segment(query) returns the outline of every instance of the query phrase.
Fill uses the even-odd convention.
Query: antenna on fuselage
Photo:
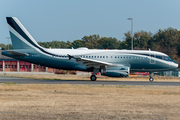
[[[152,51],[150,49],[149,47],[149,51]]]

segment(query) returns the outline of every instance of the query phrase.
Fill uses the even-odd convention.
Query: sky
[[[37,42],[44,42],[56,40],[65,42],[69,41],[73,42],[75,40],[82,39],[83,36],[88,35],[98,34],[102,37],[112,37],[122,41],[125,37],[124,34],[131,30],[131,22],[127,18],[133,17],[133,32],[137,32],[142,30],[150,32],[154,34],[160,29],[166,29],[170,27],[180,30],[180,0],[0,0],[0,43],[8,44],[8,40],[5,37],[9,37],[9,33],[8,26],[6,21],[6,17],[17,17],[19,20],[29,32]]]

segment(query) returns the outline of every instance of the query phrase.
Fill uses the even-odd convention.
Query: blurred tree
[[[85,47],[89,48],[90,49],[95,49],[96,48],[97,50],[98,46],[98,42],[97,42],[100,38],[100,36],[95,34],[94,35],[86,36],[85,35],[82,39],[85,43],[84,42]]]
[[[142,31],[141,29],[141,32],[135,32],[134,35],[134,49],[136,49],[147,50],[149,46],[148,47],[148,43],[152,38],[151,39],[152,33],[150,32]]]
[[[125,37],[125,44],[124,44],[126,48],[124,49],[129,49],[130,51],[131,47],[131,34],[129,30],[128,33],[124,33]],[[134,43],[134,38],[133,41]],[[134,46],[134,45],[133,44],[133,46]]]
[[[72,44],[73,48],[76,48],[74,49],[81,47],[85,47],[84,43],[86,43],[82,40],[75,40]]]
[[[3,44],[0,44],[1,49],[4,50],[6,49],[6,45],[2,43]]]
[[[101,37],[101,38],[99,41],[98,39],[99,49],[118,49],[119,45],[118,47],[119,43],[118,40],[116,38],[108,37]]]
[[[159,29],[158,33],[156,33],[153,37],[151,42],[155,43],[150,45],[154,45],[156,47],[153,47],[153,50],[159,51],[167,54],[173,59],[176,60],[178,57],[178,51],[180,51],[178,47],[179,45],[180,40],[179,39],[180,35],[178,30],[177,32],[177,29],[174,29],[170,27],[168,28],[163,30]]]
[[[69,41],[67,41],[67,48],[72,48],[72,43]]]

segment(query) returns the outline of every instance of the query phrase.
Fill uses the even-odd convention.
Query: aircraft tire
[[[92,80],[90,81],[96,81],[97,77],[95,75],[91,75],[90,79]]]
[[[150,82],[153,82],[154,79],[151,77],[149,79]]]
[[[125,77],[128,77],[128,75],[125,75]]]

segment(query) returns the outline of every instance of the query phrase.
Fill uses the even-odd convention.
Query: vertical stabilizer
[[[42,47],[37,44],[37,43],[25,28],[16,17],[7,17],[6,20],[7,18],[7,22],[9,26],[9,30],[10,34],[13,47],[13,49],[35,49],[37,48],[42,49]]]

